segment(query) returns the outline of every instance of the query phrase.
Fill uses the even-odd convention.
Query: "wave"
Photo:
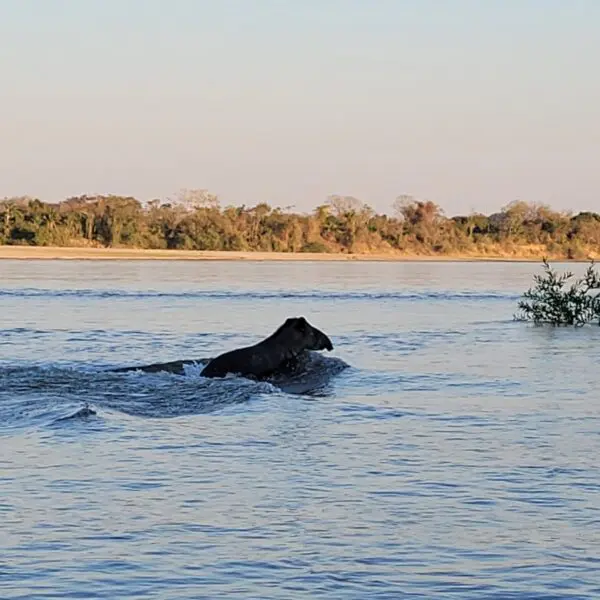
[[[293,299],[304,300],[308,299],[339,300],[397,300],[410,301],[429,300],[464,301],[517,300],[521,295],[500,291],[473,291],[455,292],[439,290],[435,291],[399,291],[393,292],[377,291],[352,292],[319,290],[301,291],[259,291],[191,290],[178,292],[123,290],[118,289],[104,290],[87,288],[75,289],[26,288],[0,289],[0,297],[21,298],[74,298],[97,299],[200,299],[246,300]]]
[[[297,394],[309,396],[322,396],[331,394],[331,378],[349,366],[339,358],[311,354],[303,370],[298,375],[258,382],[232,375],[222,379],[208,379],[199,376],[204,365],[200,360],[185,364],[182,375],[161,371],[148,373],[137,370],[119,372],[112,368],[93,368],[83,365],[67,366],[45,365],[0,367],[0,421],[3,429],[37,426],[74,424],[91,419],[100,419],[113,412],[136,417],[165,418],[212,413],[265,396],[274,396],[282,394]]]

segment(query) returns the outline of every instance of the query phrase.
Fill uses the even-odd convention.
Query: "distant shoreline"
[[[542,257],[537,257],[467,255],[416,255],[396,253],[379,254],[375,253],[366,254],[279,252],[239,251],[198,251],[176,250],[119,248],[60,247],[40,246],[20,246],[0,245],[0,260],[164,260],[187,261],[201,260],[208,261],[284,261],[327,262],[355,261],[362,262],[517,262],[541,262]],[[556,262],[587,262],[587,260],[571,260],[549,257]]]

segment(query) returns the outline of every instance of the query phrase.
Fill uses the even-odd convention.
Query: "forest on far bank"
[[[511,202],[496,213],[447,216],[441,207],[431,201],[402,195],[394,202],[392,215],[377,214],[366,204],[351,196],[332,195],[306,215],[260,203],[255,206],[220,206],[218,197],[204,190],[183,190],[173,198],[143,203],[134,198],[110,195],[71,197],[55,204],[28,197],[5,198],[0,201],[0,244],[75,247],[117,247],[121,248],[340,253],[395,253],[409,255],[531,257],[545,256],[556,259],[587,259],[600,255],[600,214],[592,212],[568,213],[551,210],[548,206],[518,201]]]

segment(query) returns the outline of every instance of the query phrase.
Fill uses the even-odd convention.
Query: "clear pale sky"
[[[355,195],[381,212],[389,212],[393,200],[403,192],[439,203],[449,216],[474,210],[490,213],[517,198],[563,209],[600,211],[600,0],[0,0],[0,197],[29,194],[50,202],[83,193],[130,194],[142,200],[167,197],[182,188],[206,188],[220,196],[222,204],[253,204],[262,201],[307,212],[331,194]]]

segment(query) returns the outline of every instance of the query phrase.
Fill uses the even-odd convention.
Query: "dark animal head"
[[[286,336],[286,342],[292,347],[299,352],[306,350],[312,350],[317,351],[325,349],[329,351],[333,350],[333,344],[326,334],[314,327],[303,317],[291,317],[286,320],[284,324],[280,327],[277,333]]]

